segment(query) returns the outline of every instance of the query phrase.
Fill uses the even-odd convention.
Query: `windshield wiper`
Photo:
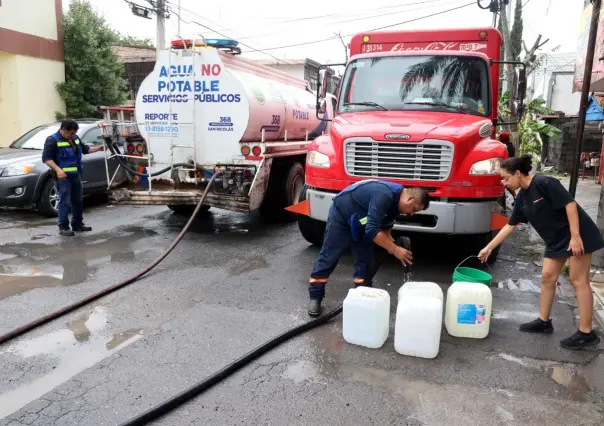
[[[442,107],[452,109],[464,114],[469,114],[468,112],[458,107],[453,106],[445,103],[443,102],[422,102],[416,101],[418,102],[405,102],[404,105],[424,105]]]
[[[384,111],[388,111],[388,109],[374,102],[366,101],[362,101],[364,102],[355,102],[345,103],[343,106],[357,105],[362,106],[372,106],[380,109]]]

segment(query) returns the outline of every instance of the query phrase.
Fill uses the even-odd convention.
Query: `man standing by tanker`
[[[63,120],[60,129],[46,139],[41,160],[51,168],[58,196],[58,223],[60,236],[73,236],[75,232],[91,231],[90,227],[83,225],[83,188],[80,176],[82,172],[82,155],[105,150],[104,145],[91,147],[81,142],[77,134],[79,126],[74,120]],[[71,230],[69,226],[69,212],[72,213]]]
[[[321,312],[321,304],[325,294],[325,287],[341,256],[346,249],[350,248],[354,257],[354,268],[353,279],[355,286],[372,286],[372,278],[369,273],[373,256],[374,243],[386,250],[407,266],[412,263],[412,252],[394,243],[391,233],[395,221],[400,214],[412,215],[417,212],[427,209],[429,205],[428,193],[420,188],[405,188],[401,185],[389,182],[376,180],[369,180],[355,183],[337,194],[329,211],[323,245],[313,270],[309,278],[309,291],[310,301],[308,312],[309,316],[319,316]]]

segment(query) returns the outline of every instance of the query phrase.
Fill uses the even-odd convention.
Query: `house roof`
[[[122,62],[127,63],[155,62],[156,58],[156,48],[142,47],[131,46],[121,45],[114,45],[113,49]]]

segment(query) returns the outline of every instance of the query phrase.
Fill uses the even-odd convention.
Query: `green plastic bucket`
[[[473,268],[459,266],[464,263],[469,259],[477,256],[470,256],[462,261],[455,269],[453,274],[453,278],[452,282],[463,282],[478,283],[486,285],[490,287],[492,280],[492,275],[484,271]]]

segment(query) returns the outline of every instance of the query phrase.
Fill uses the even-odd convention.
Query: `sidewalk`
[[[591,179],[587,178],[584,180],[579,179],[575,198],[577,202],[595,222],[597,219],[599,198],[600,198],[601,185],[599,185]],[[591,284],[594,296],[594,319],[599,323],[600,328],[604,330],[604,270],[599,270],[592,267]],[[569,182],[569,178],[562,178],[561,181],[564,186],[568,188]]]

